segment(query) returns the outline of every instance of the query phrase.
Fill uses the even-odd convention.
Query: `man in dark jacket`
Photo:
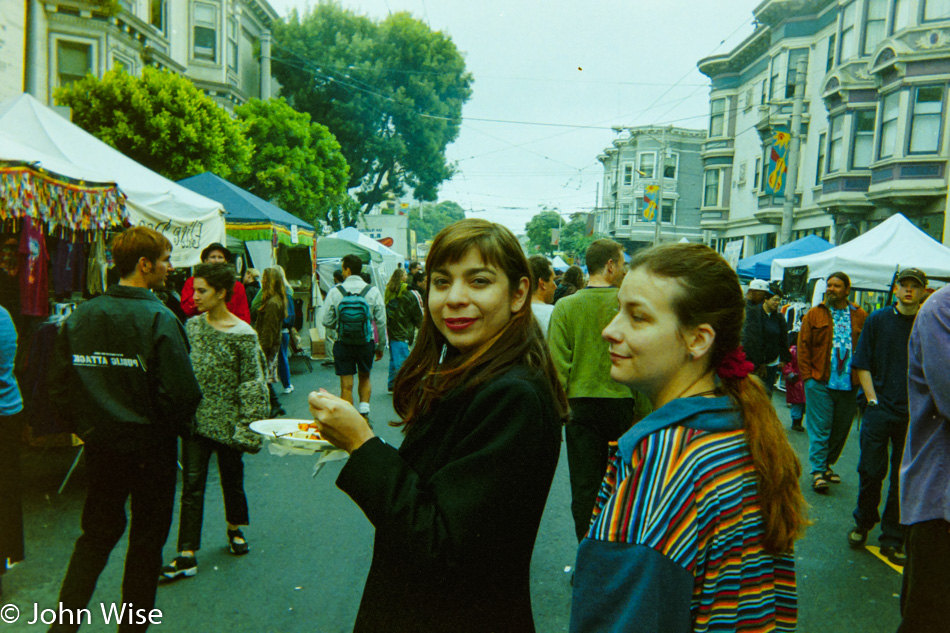
[[[190,363],[188,346],[182,325],[151,291],[163,287],[170,265],[171,244],[161,233],[145,227],[134,227],[117,236],[111,249],[121,280],[104,294],[81,305],[66,321],[59,335],[52,371],[54,387],[49,391],[85,442],[88,489],[81,522],[83,532],[76,543],[59,595],[61,610],[73,613],[86,606],[109,556],[127,527],[126,502],[131,496],[132,520],[122,588],[122,604],[130,603],[134,624],[120,624],[118,631],[144,631],[148,626],[162,562],[162,552],[171,524],[176,483],[177,434],[188,426],[202,396]],[[78,624],[63,620],[49,630],[54,631],[76,631]]]
[[[747,304],[747,319],[743,329],[742,343],[747,359],[755,365],[755,373],[763,382],[770,396],[782,365],[791,360],[788,342],[788,327],[785,319],[779,311],[782,295],[776,286],[766,284],[765,298],[760,305]]]

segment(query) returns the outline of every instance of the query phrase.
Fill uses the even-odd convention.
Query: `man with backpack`
[[[350,254],[342,258],[343,283],[333,287],[326,296],[327,307],[322,325],[337,332],[333,349],[335,372],[340,378],[342,399],[353,402],[364,417],[369,418],[371,393],[370,374],[374,360],[381,360],[386,346],[386,309],[380,292],[361,278],[362,262],[358,255]],[[358,374],[357,402],[353,397],[353,374]],[[374,323],[378,338],[374,336]]]

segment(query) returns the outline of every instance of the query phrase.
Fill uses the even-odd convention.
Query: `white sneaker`
[[[289,394],[293,392],[294,391],[294,387],[295,386],[291,385],[286,388],[283,391],[284,394]]]

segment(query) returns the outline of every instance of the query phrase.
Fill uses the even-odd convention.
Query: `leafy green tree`
[[[576,214],[568,224],[562,227],[560,243],[559,242],[560,249],[567,253],[571,254],[576,258],[583,260],[587,249],[595,240],[605,237],[604,235],[598,233],[588,234],[587,220],[585,215],[580,214]]]
[[[264,101],[254,99],[235,109],[235,113],[243,123],[245,136],[255,147],[247,171],[234,180],[236,184],[265,199],[270,200],[283,209],[311,223],[326,219],[330,209],[342,202],[345,196],[349,170],[338,142],[325,126],[311,122],[310,114],[295,111],[283,98]]]
[[[245,170],[251,153],[251,145],[242,134],[241,125],[184,76],[146,66],[141,77],[132,76],[120,70],[107,71],[101,80],[91,75],[66,87],[57,88],[54,94],[57,103],[71,107],[73,122],[134,160],[172,180],[177,180],[208,171],[227,179]]]
[[[361,213],[360,203],[350,195],[345,195],[339,202],[328,210],[326,220],[329,226],[335,231],[341,230],[346,227],[356,227]]]
[[[288,21],[272,24],[275,47],[273,72],[295,109],[309,113],[314,121],[325,124],[339,141],[351,170],[349,184],[366,212],[392,195],[398,197],[411,190],[415,200],[435,201],[439,185],[453,175],[454,168],[445,157],[446,146],[458,137],[462,105],[470,98],[472,78],[452,40],[405,13],[392,14],[380,23],[353,13],[333,2],[321,3],[301,18],[294,12]]]
[[[457,221],[465,219],[464,211],[460,205],[451,201],[444,201],[437,204],[423,204],[410,209],[409,220],[409,227],[416,232],[416,239],[418,243],[433,239],[443,228]]]
[[[526,233],[528,237],[531,254],[541,253],[546,254],[551,254],[559,248],[552,241],[551,229],[558,229],[561,224],[560,214],[556,211],[546,209],[533,217],[526,225]]]

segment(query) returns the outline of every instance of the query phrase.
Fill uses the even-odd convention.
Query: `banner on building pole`
[[[645,207],[643,213],[644,218],[648,221],[654,221],[657,217],[657,196],[659,189],[659,185],[649,185],[645,187],[644,198]]]
[[[786,162],[790,139],[790,135],[787,126],[775,126],[773,135],[766,182],[765,187],[766,193],[775,196],[784,196],[787,167]]]

